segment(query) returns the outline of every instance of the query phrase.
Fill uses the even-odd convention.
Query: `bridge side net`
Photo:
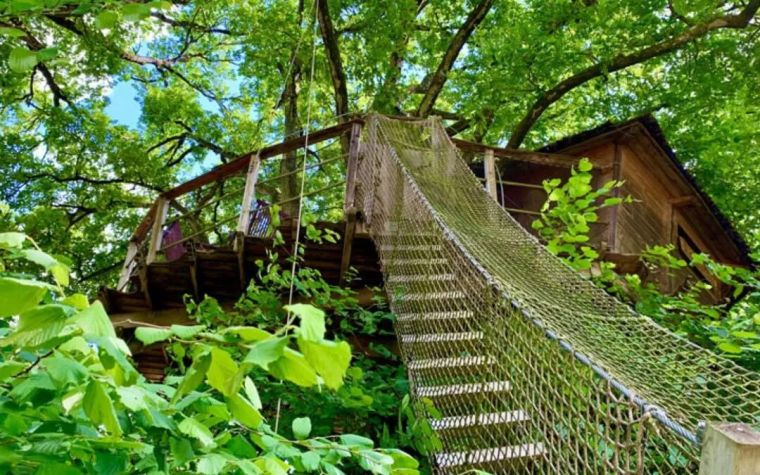
[[[566,473],[691,473],[697,471],[699,450],[696,434],[699,422],[707,420],[734,421],[759,424],[760,409],[758,376],[675,335],[607,295],[546,251],[487,194],[453,146],[440,123],[434,120],[402,121],[372,115],[365,131],[359,193],[371,234],[378,247],[392,307],[398,318],[397,331],[420,416],[428,418],[436,436],[431,448],[433,465],[441,472],[461,472],[473,467],[499,472]],[[430,402],[437,410],[425,410]]]

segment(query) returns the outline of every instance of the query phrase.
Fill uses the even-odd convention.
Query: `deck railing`
[[[341,276],[347,271],[352,239],[356,229],[360,206],[355,201],[357,163],[360,157],[360,139],[364,119],[358,117],[337,125],[250,152],[175,187],[159,195],[131,237],[117,289],[123,291],[154,262],[175,260],[186,253],[198,252],[209,246],[237,248],[244,236],[265,237],[271,230],[269,224],[293,222],[298,208],[302,169],[307,173],[303,194],[310,217],[316,215],[328,221],[345,221],[344,250],[341,266]],[[516,215],[538,215],[537,210],[505,201],[505,189],[517,187],[543,194],[540,183],[527,183],[498,176],[495,160],[523,162],[566,169],[578,161],[575,157],[552,154],[510,150],[454,139],[455,144],[474,161],[483,161],[485,166],[484,181],[487,189],[507,210]],[[282,186],[289,181],[292,189],[286,193]],[[282,163],[291,160],[287,167]]]

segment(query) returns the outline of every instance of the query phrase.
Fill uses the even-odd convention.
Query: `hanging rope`
[[[306,161],[308,154],[311,115],[314,85],[314,80],[316,57],[316,39],[318,19],[318,11],[317,0],[314,0],[314,14],[312,36],[312,53],[308,86],[307,93],[307,112],[306,121],[304,129],[304,158],[302,161],[301,180],[299,192],[298,209],[296,219],[296,232],[293,247],[293,256],[289,289],[288,305],[291,305],[293,301],[296,269],[297,265],[298,251],[300,243],[300,232],[303,209],[303,203],[306,175]],[[292,322],[293,316],[289,312],[288,317],[288,324]]]

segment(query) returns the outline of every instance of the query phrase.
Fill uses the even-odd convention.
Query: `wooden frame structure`
[[[240,213],[233,218],[237,222],[231,247],[236,252],[240,273],[240,287],[244,288],[248,278],[244,268],[244,240],[248,235],[251,224],[250,220],[258,186],[299,172],[293,171],[263,180],[259,178],[261,167],[265,161],[336,138],[349,146],[345,154],[346,176],[343,182],[327,186],[309,193],[315,195],[339,185],[345,185],[343,212],[345,224],[340,270],[341,276],[345,276],[351,261],[353,240],[358,228],[361,211],[355,202],[358,163],[361,158],[361,137],[364,121],[361,116],[312,133],[308,137],[300,136],[250,152],[171,189],[158,196],[131,237],[117,290],[124,291],[135,276],[140,282],[139,286],[147,301],[151,301],[148,289],[146,267],[157,262],[166,249],[162,248],[162,238],[167,226],[167,217],[171,209],[182,210],[181,218],[199,210],[186,210],[177,200],[210,185],[222,184],[233,177],[245,176],[245,184],[240,193]],[[578,158],[557,154],[511,150],[455,139],[451,139],[458,148],[468,154],[482,155],[488,168],[487,190],[497,200],[496,186],[512,186],[541,189],[540,185],[496,178],[496,162],[503,159],[568,169]],[[170,243],[174,247],[190,242],[205,230]],[[192,277],[194,294],[199,295],[195,266],[191,265],[190,271]],[[505,208],[512,213],[534,215],[536,211],[510,207]],[[276,204],[289,202],[299,197],[287,197]],[[207,201],[206,206],[217,204],[219,199]],[[190,261],[194,263],[195,253],[191,251]],[[326,164],[327,160],[317,165]]]

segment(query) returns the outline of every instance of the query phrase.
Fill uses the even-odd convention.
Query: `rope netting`
[[[437,419],[425,413],[440,443],[430,458],[439,472],[460,472],[473,467],[498,472],[573,473],[692,473],[698,470],[700,423],[710,420],[760,424],[760,381],[758,375],[693,344],[632,311],[552,256],[484,191],[437,119],[410,121],[370,115],[366,126],[358,190],[369,230],[378,247],[392,307],[397,316],[397,330],[414,397],[419,402],[429,400],[441,414]]]

